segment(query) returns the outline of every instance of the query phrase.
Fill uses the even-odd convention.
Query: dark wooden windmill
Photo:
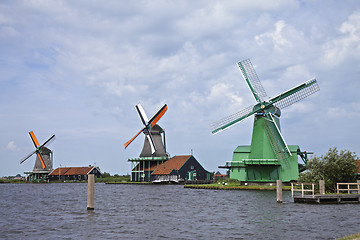
[[[167,110],[167,106],[165,103],[161,109],[149,120],[141,104],[137,104],[135,107],[137,111],[141,121],[144,126],[134,137],[124,144],[125,148],[129,146],[141,132],[144,133],[145,137],[143,148],[138,158],[131,158],[127,160],[132,163],[131,170],[131,177],[132,181],[150,181],[150,176],[152,171],[160,164],[169,159],[168,155],[166,151],[165,136],[165,131],[157,123],[165,113]]]
[[[36,158],[33,170],[32,172],[25,172],[30,175],[29,176],[29,180],[46,180],[46,178],[47,174],[51,172],[53,169],[53,153],[50,149],[46,147],[49,144],[55,139],[55,135],[53,135],[41,145],[39,143],[33,132],[33,131],[29,132],[30,137],[35,147],[35,150],[27,156],[21,160],[20,161],[20,165],[36,153]]]

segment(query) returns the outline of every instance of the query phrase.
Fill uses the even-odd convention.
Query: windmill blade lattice
[[[261,83],[251,62],[250,59],[248,59],[238,63],[238,66],[240,70],[243,77],[247,83],[256,100],[261,103],[267,96],[266,92]]]
[[[277,159],[281,160],[289,157],[292,155],[281,133],[276,124],[274,119],[270,113],[266,113],[267,119],[268,120],[264,122],[264,126],[265,132],[269,140],[271,146]]]
[[[320,89],[316,80],[317,79],[312,79],[292,89],[288,90],[288,91],[277,96],[271,99],[270,102],[274,102],[274,105],[279,108],[282,109],[287,107],[309,96],[320,90]],[[286,96],[287,93],[291,93],[287,95]],[[301,90],[296,90],[299,89]]]
[[[241,121],[255,113],[253,110],[254,106],[255,105],[252,105],[236,113],[224,118],[217,121],[211,124],[210,125],[212,132],[212,134],[214,134],[224,130],[229,127]]]

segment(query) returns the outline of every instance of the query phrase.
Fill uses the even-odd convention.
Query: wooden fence
[[[312,196],[314,196],[315,190],[315,184],[313,183],[293,183],[292,181],[291,185],[291,189],[292,197],[294,197],[294,192],[301,192],[301,196],[303,197],[306,193],[311,192]],[[305,187],[307,186],[311,186],[311,189]],[[301,186],[301,188],[298,188],[298,186]]]
[[[340,194],[340,192],[347,192],[349,194],[353,193],[360,194],[360,182],[356,183],[337,183],[337,194]],[[341,188],[341,186],[345,186],[347,188]],[[356,186],[356,188],[354,187],[351,186]]]

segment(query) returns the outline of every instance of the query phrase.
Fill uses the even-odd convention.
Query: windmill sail
[[[264,122],[264,126],[265,132],[272,148],[276,157],[280,160],[285,159],[291,156],[292,155],[280,131],[277,125],[276,124],[274,119],[270,112],[266,114],[266,120],[268,120]]]
[[[36,159],[35,163],[34,170],[51,170],[52,168],[52,164],[50,154],[52,153],[50,149],[46,148],[46,146],[52,142],[55,138],[55,135],[53,135],[41,145],[39,143],[32,130],[31,132],[29,132],[30,137],[35,147],[35,151],[30,154],[21,160],[20,159],[20,164],[21,164],[31,157],[32,155],[36,153]]]
[[[269,102],[274,104],[276,106],[281,109],[285,108],[311,95],[320,90],[320,89],[317,82],[315,78],[312,79],[303,83],[298,86],[291,89],[277,96],[270,99]]]
[[[152,154],[155,153],[156,149],[154,141],[150,132],[147,134],[146,133],[146,137],[149,143],[151,148],[151,152]]]
[[[125,149],[129,146],[131,142],[133,142],[140,133],[144,131],[143,130],[142,128],[136,135],[127,142],[124,144]]]
[[[242,75],[251,91],[257,102],[263,102],[267,95],[259,79],[251,62],[250,59],[248,59],[238,63],[238,66],[240,70]]]
[[[141,121],[142,121],[143,125],[147,126],[145,125],[147,125],[149,121],[147,116],[142,106],[140,105],[142,104],[137,104],[135,107],[137,111]]]
[[[146,135],[146,138],[150,146],[152,154],[153,154],[157,151],[156,146],[151,134],[151,129],[161,118],[165,113],[167,110],[167,106],[165,103],[163,106],[155,115],[149,120],[143,108],[140,103],[135,106],[135,107],[142,122],[144,126],[136,135],[124,144],[124,147],[127,148],[130,144],[132,142],[136,139],[138,135],[142,132]]]
[[[22,159],[20,160],[20,164],[22,164],[24,162],[34,154],[35,154],[37,150],[34,151]]]
[[[236,113],[224,118],[217,121],[211,124],[210,125],[212,132],[212,134],[215,134],[228,128],[254,114],[257,111],[253,111],[254,105],[252,105]]]
[[[153,126],[158,122],[165,113],[167,110],[167,106],[166,104],[155,114],[154,115],[150,120],[149,123]]]

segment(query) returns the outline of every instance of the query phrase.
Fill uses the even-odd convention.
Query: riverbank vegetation
[[[95,178],[95,182],[98,183],[119,183],[130,182],[130,175],[121,175],[115,174],[112,176],[108,173],[104,172],[103,177],[104,178]],[[0,183],[48,183],[47,179],[42,181],[38,180],[35,180],[30,182],[26,182],[26,179],[24,178],[4,177],[0,179]],[[75,180],[57,180],[55,181],[51,181],[51,183],[65,183],[63,182],[70,183],[86,183],[87,181],[88,180],[83,180],[79,181]]]
[[[236,179],[224,178],[225,179],[220,179],[215,182],[211,184],[187,184],[183,187],[188,188],[204,189],[223,190],[276,190],[276,183],[269,183],[265,185],[257,184],[252,183],[252,185],[249,185],[245,183],[242,183]],[[283,190],[290,190],[290,188],[292,187],[283,185]]]
[[[340,240],[360,240],[360,233],[356,233],[358,234],[351,235],[343,238],[337,239]]]
[[[356,163],[357,157],[354,153],[347,150],[339,150],[335,147],[330,149],[324,156],[311,158],[308,162],[306,171],[300,174],[299,182],[309,182],[318,183],[322,178],[325,182],[325,187],[327,191],[334,192],[336,191],[336,183],[347,183],[356,182],[356,176],[357,168]]]
[[[1,180],[0,178],[0,183],[26,183],[26,180],[24,179],[10,179],[2,178]]]
[[[95,182],[110,183],[131,182],[130,181],[130,175],[121,175],[115,174],[112,176],[108,173],[104,172],[103,177],[104,178],[97,178],[96,177]]]

